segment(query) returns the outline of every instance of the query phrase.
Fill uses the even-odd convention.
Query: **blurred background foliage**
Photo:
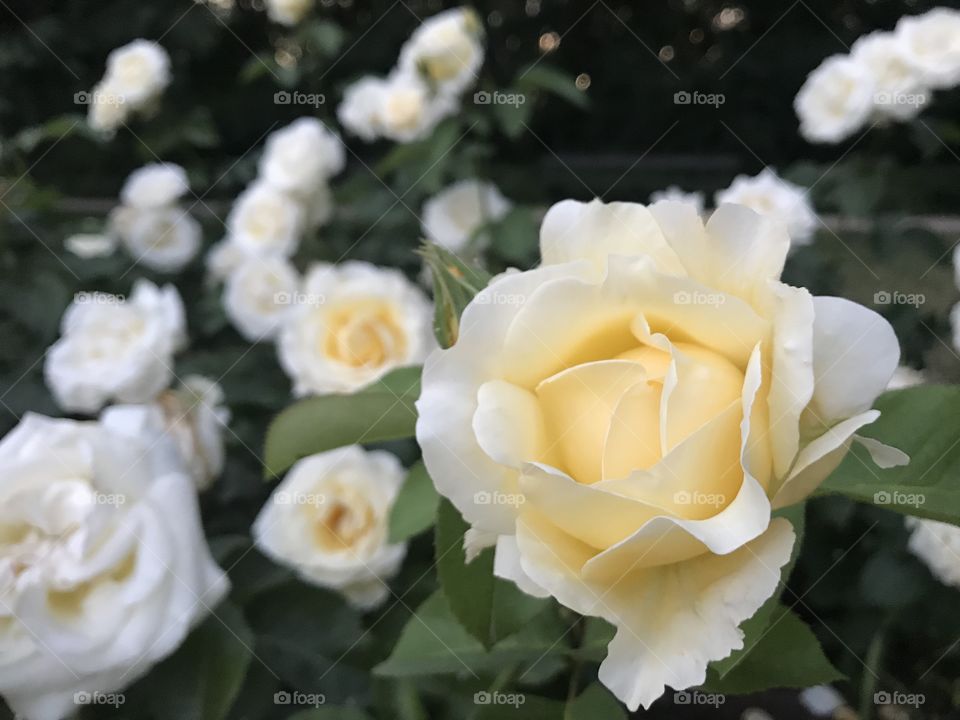
[[[791,101],[809,71],[871,29],[891,29],[900,15],[927,10],[933,3],[883,0],[670,0],[644,3],[582,0],[493,0],[474,3],[487,28],[487,57],[479,88],[524,93],[528,101],[517,108],[470,104],[421,142],[400,146],[349,141],[348,171],[334,180],[336,219],[302,244],[296,261],[354,257],[419,273],[420,208],[425,198],[456,179],[477,175],[494,180],[519,207],[495,228],[485,264],[492,270],[535,264],[538,212],[565,197],[640,200],[671,184],[712,193],[741,172],[756,173],[766,164],[808,188],[823,219],[814,243],[791,254],[786,278],[819,294],[843,295],[879,310],[895,325],[907,363],[942,381],[960,380],[960,364],[950,344],[949,310],[958,299],[949,254],[960,228],[955,214],[960,193],[960,92],[939,93],[933,105],[911,124],[874,129],[839,146],[810,146],[799,137]],[[4,0],[0,13],[0,397],[4,433],[27,410],[59,415],[41,377],[44,351],[57,338],[60,315],[77,290],[127,293],[135,277],[172,280],[136,267],[123,255],[84,261],[64,251],[63,239],[75,232],[100,230],[126,175],[142,164],[163,159],[187,168],[194,194],[186,204],[204,225],[206,246],[220,239],[229,202],[252,180],[265,134],[314,108],[274,103],[274,93],[285,88],[325,95],[315,114],[331,124],[344,86],[364,74],[388,72],[403,41],[422,18],[450,4],[415,0],[321,1],[309,19],[291,31],[269,23],[256,0],[133,2],[126,0]],[[220,379],[233,414],[227,470],[202,501],[208,538],[235,583],[230,605],[204,624],[188,644],[131,690],[122,709],[89,708],[88,716],[286,718],[289,709],[272,704],[272,693],[283,688],[326,693],[328,702],[361,708],[385,718],[464,717],[473,692],[501,678],[523,676],[532,657],[508,652],[477,661],[483,684],[445,675],[384,679],[369,672],[395,643],[411,611],[432,596],[432,536],[417,536],[395,589],[400,598],[380,621],[361,618],[328,593],[305,586],[249,549],[248,528],[271,488],[263,481],[260,456],[267,421],[290,401],[290,387],[269,344],[250,346],[225,321],[218,289],[205,281],[202,256],[174,279],[187,304],[192,347],[178,358],[177,375],[198,371]],[[783,599],[810,623],[832,660],[850,679],[838,685],[850,704],[868,715],[876,688],[923,693],[928,700],[914,717],[955,717],[960,703],[960,623],[956,591],[940,586],[906,550],[902,517],[835,497],[810,502],[804,550]],[[155,118],[135,122],[107,141],[88,132],[76,97],[99,80],[108,51],[139,36],[157,40],[171,53],[174,79]],[[547,656],[519,685],[549,697],[567,693],[561,674],[569,655],[598,660],[590,635],[569,614],[534,608],[525,643]],[[776,693],[749,701],[783,717],[803,717],[803,711]],[[674,105],[679,90],[724,94],[719,107]],[[923,294],[924,304],[877,306],[873,297],[881,291]],[[412,441],[389,445],[409,465],[418,453]],[[739,717],[744,702],[707,711],[710,717]],[[667,703],[649,717],[675,717],[680,710]],[[351,718],[345,709],[303,718]],[[220,709],[216,704],[239,688],[239,699]],[[556,648],[547,646],[573,626]],[[256,653],[240,652],[238,639]]]

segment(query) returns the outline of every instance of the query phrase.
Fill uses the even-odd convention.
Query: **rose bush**
[[[550,595],[579,613],[602,617],[618,627],[599,677],[630,709],[650,705],[669,686],[680,689],[703,684],[707,665],[742,647],[740,626],[774,593],[795,539],[789,522],[771,514],[808,496],[838,464],[861,428],[879,417],[871,407],[898,365],[899,347],[889,323],[872,311],[840,298],[820,297],[778,281],[791,242],[783,226],[742,206],[722,205],[705,225],[690,204],[662,202],[648,208],[635,204],[563,201],[549,209],[540,231],[542,268],[499,276],[464,311],[456,344],[434,353],[425,362],[416,434],[438,492],[448,497],[471,525],[470,543],[496,544],[495,571],[533,595]],[[897,450],[864,440],[879,465],[888,466],[906,461]],[[521,501],[497,504],[487,498],[519,496]]]

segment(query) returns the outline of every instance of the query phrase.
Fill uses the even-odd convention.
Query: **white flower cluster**
[[[226,222],[227,237],[212,249],[208,257],[208,269],[215,280],[225,282],[224,307],[231,322],[246,339],[254,342],[273,339],[282,317],[291,305],[285,299],[298,293],[300,278],[288,258],[296,252],[303,234],[324,224],[332,214],[333,204],[328,181],[345,166],[345,149],[338,135],[315,118],[303,117],[272,133],[268,139],[259,166],[259,176],[235,201]]]
[[[189,189],[186,173],[181,166],[170,163],[153,163],[134,171],[125,182],[120,195],[121,204],[110,213],[107,230],[108,236],[120,241],[134,260],[156,271],[170,273],[178,272],[196,256],[202,241],[201,225],[177,202]]]
[[[735,178],[730,186],[717,192],[714,197],[715,206],[726,204],[736,204],[745,206],[784,225],[794,246],[810,244],[817,222],[817,217],[807,193],[804,188],[779,177],[773,169],[766,168],[754,176],[740,175]],[[687,192],[676,186],[671,186],[664,190],[651,193],[650,203],[666,201],[680,202],[690,206],[701,216],[705,214],[703,193],[697,192]]]
[[[439,13],[423,22],[401,48],[398,64],[386,78],[365,76],[347,88],[337,112],[340,121],[347,130],[368,143],[381,137],[397,142],[410,142],[427,136],[440,121],[456,112],[461,94],[474,83],[478,71],[483,62],[482,26],[475,12],[468,8],[456,8]]]
[[[916,116],[928,102],[933,90],[951,88],[960,83],[960,10],[940,6],[921,15],[902,17],[893,32],[874,32],[859,39],[853,46],[849,55],[836,55],[828,58],[808,76],[794,103],[803,136],[811,142],[836,143],[845,139],[869,122],[904,121]]]
[[[107,59],[105,75],[89,93],[81,93],[77,96],[89,105],[88,124],[96,130],[112,133],[134,113],[149,114],[155,109],[161,95],[171,80],[170,59],[166,52],[158,43],[142,39],[137,39],[110,52]]]

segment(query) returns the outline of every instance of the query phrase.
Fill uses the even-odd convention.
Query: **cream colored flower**
[[[132,209],[122,222],[121,240],[134,261],[157,271],[169,273],[178,272],[196,256],[202,242],[202,230],[198,222],[186,211],[176,206],[167,206],[147,210]]]
[[[429,83],[445,94],[458,94],[474,83],[484,57],[483,47],[480,43],[481,25],[475,12],[468,8],[454,8],[440,13],[424,20],[401,49],[399,66],[407,72],[420,72]]]
[[[4,509],[0,523],[0,692],[17,715],[32,720],[59,720],[77,713],[76,695],[119,692],[176,649],[192,629],[228,593],[228,578],[212,559],[204,538],[193,484],[168,440],[139,432],[143,428],[105,418],[102,422],[76,422],[28,414],[0,444],[0,503]]]
[[[124,205],[139,209],[155,209],[173,204],[189,190],[189,186],[185,170],[180,166],[172,163],[152,163],[135,170],[127,179],[121,191],[120,199]]]
[[[675,185],[672,185],[663,190],[653,192],[650,196],[649,201],[651,204],[662,201],[667,201],[680,202],[688,204],[695,209],[698,214],[702,215],[705,208],[705,202],[704,193],[697,191],[692,191],[688,192]]]
[[[274,339],[284,318],[291,310],[299,295],[300,278],[295,268],[285,258],[278,256],[254,257],[242,262],[228,277],[225,285],[223,300],[227,316],[243,337],[252,342],[257,342]]]
[[[851,59],[865,68],[872,76],[874,92],[874,114],[881,119],[890,118],[898,120],[906,120],[918,114],[929,99],[930,92],[911,60],[911,53],[902,38],[892,33],[875,32],[858,39],[851,49]]]
[[[105,81],[119,92],[132,108],[139,109],[159,96],[171,80],[169,55],[158,43],[146,40],[139,39],[112,51],[108,54]]]
[[[738,175],[727,189],[717,192],[714,203],[718,206],[725,203],[742,205],[784,224],[791,240],[796,245],[805,245],[811,242],[817,219],[805,189],[782,179],[771,168],[766,168],[755,176]]]
[[[314,0],[266,0],[265,4],[268,17],[272,21],[282,25],[291,26],[298,24],[312,9],[314,5]]]
[[[934,88],[950,88],[960,83],[960,11],[954,8],[938,7],[918,16],[905,16],[898,21],[895,33],[906,48],[908,60],[918,73],[923,83]]]
[[[348,446],[305,458],[297,462],[274,491],[253,525],[254,542],[262,552],[277,562],[293,568],[305,581],[340,592],[354,605],[364,610],[376,608],[389,596],[387,581],[398,571],[406,550],[405,544],[389,544],[388,539],[389,514],[404,477],[403,468],[394,456],[384,451],[366,451],[359,446]]]
[[[268,184],[281,191],[304,197],[312,195],[330,177],[343,169],[345,162],[345,151],[341,139],[316,118],[304,117],[269,135],[260,164],[261,178]]]
[[[862,127],[873,113],[875,92],[873,75],[865,65],[848,56],[836,55],[826,59],[809,75],[795,98],[794,106],[800,121],[800,132],[808,141],[822,143],[837,143],[847,138]]]
[[[412,72],[395,71],[384,83],[380,97],[380,104],[377,114],[377,124],[383,137],[398,142],[409,142],[426,137],[442,119],[454,113],[456,109],[456,102],[446,96],[433,93],[426,83]]]
[[[943,584],[960,588],[960,528],[947,523],[932,520],[909,517],[905,519],[907,528],[912,531],[907,545],[911,552],[923,561],[933,575]]]
[[[421,362],[432,346],[432,306],[421,291],[398,271],[355,260],[337,266],[318,264],[307,273],[302,286],[303,299],[284,320],[278,340],[279,359],[284,370],[293,381],[295,394],[352,392],[372,383],[394,368]]]
[[[631,710],[652,704],[670,686],[678,690],[703,684],[707,665],[744,646],[740,625],[774,594],[795,540],[791,524],[770,512],[805,499],[840,462],[858,429],[879,417],[870,407],[896,368],[900,348],[890,325],[876,313],[844,299],[816,297],[778,281],[791,243],[781,225],[742,206],[722,205],[705,225],[691,205],[664,201],[649,208],[637,204],[563,201],[549,209],[541,229],[542,267],[499,275],[465,308],[456,345],[430,354],[424,365],[417,432],[427,469],[439,492],[450,499],[472,526],[472,545],[496,537],[495,572],[533,595],[549,595],[580,614],[600,616],[618,627],[598,676]],[[904,462],[903,454],[873,441],[867,445],[885,465]]]
[[[67,237],[64,242],[64,246],[67,251],[80,258],[87,259],[109,256],[114,252],[117,246],[116,238],[109,234],[81,233]]]
[[[94,87],[92,91],[85,97],[89,105],[87,121],[90,127],[103,133],[112,134],[126,121],[131,111],[131,107],[126,101],[123,91],[119,84],[109,79],[104,79]]]
[[[297,249],[304,223],[304,214],[300,203],[289,195],[259,181],[249,186],[236,200],[228,216],[226,223],[230,239],[248,253],[259,256],[270,255],[291,256]]]
[[[214,282],[223,282],[248,259],[258,257],[251,254],[238,244],[226,239],[213,244],[206,257],[206,263],[208,279]]]
[[[382,105],[386,89],[386,82],[381,78],[370,76],[366,76],[355,82],[346,88],[341,103],[337,109],[337,117],[340,122],[349,132],[367,142],[372,142],[380,136],[380,109]]]
[[[511,204],[492,183],[470,179],[459,181],[441,191],[426,202],[423,209],[423,231],[428,240],[454,252],[462,251],[474,235],[483,225],[498,221],[509,211]]]
[[[145,280],[137,280],[129,298],[94,292],[79,293],[61,320],[61,336],[48,351],[44,368],[46,382],[61,407],[69,412],[94,413],[110,400],[135,403],[150,401],[168,385],[173,374],[173,354],[186,343],[183,305],[174,286],[159,287]]]

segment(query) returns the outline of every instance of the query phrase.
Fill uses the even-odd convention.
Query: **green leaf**
[[[389,542],[394,543],[403,542],[433,526],[435,522],[440,499],[422,461],[411,467],[391,511],[389,523]]]
[[[416,412],[414,403],[419,394],[420,367],[408,367],[395,370],[368,388],[351,395],[338,394],[318,396],[299,401],[282,411],[271,423],[267,431],[264,456],[265,476],[269,478],[280,474],[301,458],[341,446],[411,437],[415,434]]]
[[[516,139],[524,132],[525,126],[529,121],[533,110],[533,102],[527,102],[525,95],[518,92],[514,94],[525,98],[523,103],[497,103],[492,105],[492,111],[502,132],[510,139]]]
[[[605,687],[598,683],[593,683],[573,701],[567,704],[566,714],[564,720],[593,720],[600,717],[606,720],[626,720],[627,714],[623,706]]]
[[[515,83],[519,89],[540,89],[545,90],[561,97],[577,107],[586,108],[590,105],[588,96],[577,88],[573,77],[557,69],[541,63],[537,63],[520,72]]]
[[[530,209],[522,207],[515,207],[491,228],[490,233],[492,237],[492,249],[504,260],[511,263],[529,263],[536,253],[538,248],[539,234],[538,226]]]
[[[451,347],[458,337],[460,316],[473,297],[489,283],[491,275],[484,270],[470,266],[449,251],[431,243],[425,243],[419,252],[432,274],[435,303],[435,331],[438,341],[442,347]]]
[[[792,611],[781,606],[774,611],[770,624],[759,636],[745,638],[746,650],[735,664],[721,677],[712,669],[705,686],[709,691],[730,694],[748,694],[776,687],[788,687],[801,688],[835,681],[845,678],[825,656],[817,638],[807,625]]]
[[[491,548],[484,550],[471,563],[466,563],[463,542],[465,532],[469,527],[455,507],[447,500],[443,498],[438,511],[435,541],[438,576],[445,596],[453,613],[467,631],[486,646],[491,642],[491,629],[494,599],[493,552]]]
[[[875,407],[883,413],[877,421],[863,429],[860,434],[877,439],[907,453],[911,459],[909,465],[884,470],[877,467],[870,459],[865,450],[856,443],[838,468],[821,487],[821,492],[839,494],[861,502],[873,504],[900,513],[960,524],[960,493],[957,489],[956,479],[960,474],[960,386],[925,385],[886,393],[877,402]]]

